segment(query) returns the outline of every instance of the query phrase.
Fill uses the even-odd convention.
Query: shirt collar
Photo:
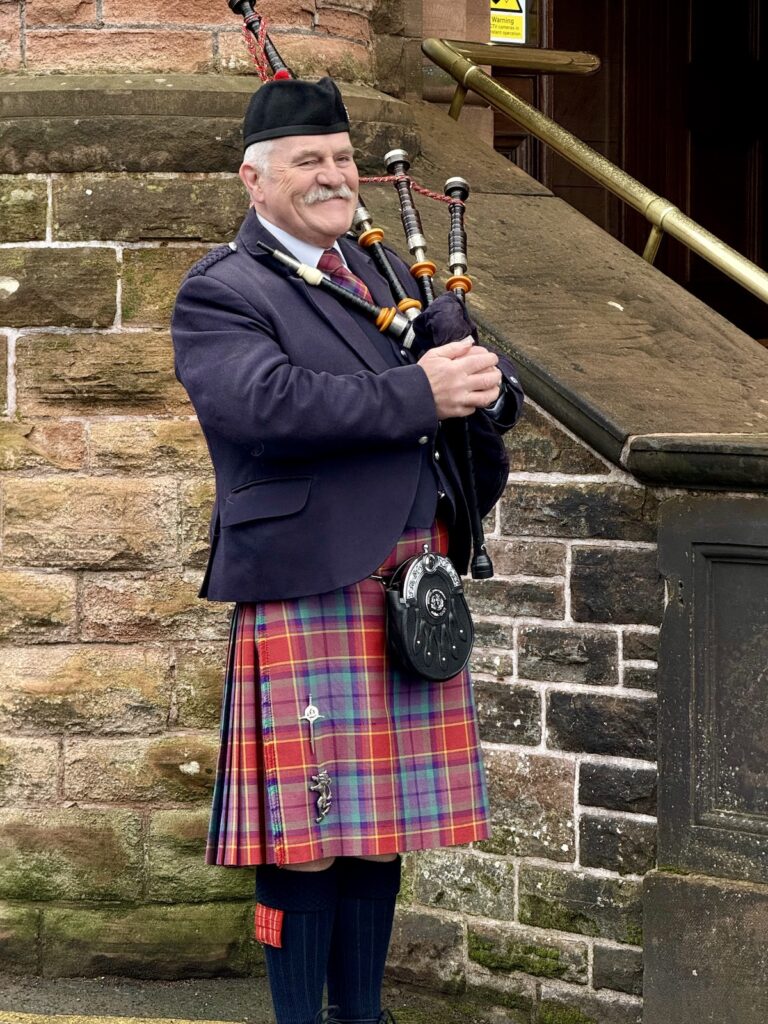
[[[272,234],[281,245],[299,261],[313,267],[317,266],[322,255],[325,250],[297,238],[270,222],[260,214],[256,213],[257,218],[264,228]],[[337,241],[332,246],[338,253],[342,261],[346,266],[346,262]]]

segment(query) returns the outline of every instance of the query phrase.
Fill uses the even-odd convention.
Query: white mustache
[[[354,192],[344,183],[336,188],[331,188],[326,186],[318,185],[305,194],[303,201],[305,205],[312,205],[316,203],[338,198],[346,200],[354,198]]]

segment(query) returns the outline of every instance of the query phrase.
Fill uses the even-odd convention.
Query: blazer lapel
[[[252,209],[240,229],[238,240],[254,258],[264,262],[287,280],[291,287],[318,312],[339,337],[369,369],[380,372],[389,368],[388,364],[340,300],[318,287],[308,285],[286,268],[279,266],[256,244],[260,240],[285,253],[284,247],[263,227]],[[372,329],[377,330],[372,321]]]

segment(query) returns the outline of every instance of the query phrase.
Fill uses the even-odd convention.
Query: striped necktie
[[[329,249],[324,251],[318,263],[318,269],[327,274],[333,282],[345,288],[368,302],[372,302],[372,297],[365,283],[348,269],[343,262],[337,250]]]

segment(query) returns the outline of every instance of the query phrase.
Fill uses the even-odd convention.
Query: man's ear
[[[256,169],[250,164],[243,163],[238,172],[241,179],[252,200],[260,201],[263,197],[259,175]]]

